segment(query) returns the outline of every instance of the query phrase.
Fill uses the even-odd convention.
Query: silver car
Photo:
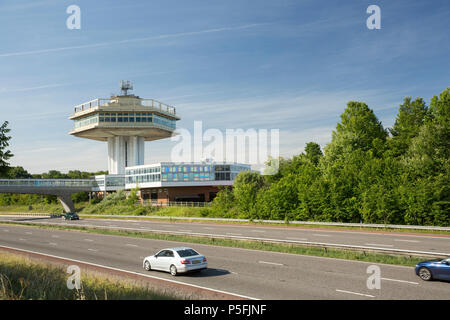
[[[148,271],[155,270],[170,272],[173,277],[180,273],[184,273],[194,271],[200,271],[207,268],[207,261],[206,257],[200,254],[191,248],[185,247],[179,247],[175,248],[171,248],[163,249],[156,254],[144,258],[143,263],[143,268]]]

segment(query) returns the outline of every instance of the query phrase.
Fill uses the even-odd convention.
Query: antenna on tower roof
[[[120,84],[120,88],[124,96],[127,96],[128,94],[128,90],[133,90],[133,85],[131,81],[127,80],[121,80]]]

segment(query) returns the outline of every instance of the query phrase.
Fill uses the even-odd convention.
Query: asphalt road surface
[[[367,270],[371,263],[251,250],[157,240],[136,238],[37,228],[25,226],[0,225],[0,245],[68,258],[150,275],[165,279],[174,279],[171,274],[155,271],[148,272],[142,269],[142,257],[153,254],[162,248],[186,245],[194,248],[208,258],[209,269],[197,274],[178,276],[175,279],[182,282],[260,299],[450,299],[450,283],[437,281],[429,282],[422,281],[416,276],[412,267],[407,267],[378,264],[381,271],[381,289],[368,289],[367,280],[370,275]],[[190,224],[182,225],[177,223],[176,228],[194,227]],[[390,240],[401,239],[409,239],[412,237],[399,237],[391,236]],[[301,231],[310,236],[316,231]],[[259,229],[255,227],[248,227],[248,232]],[[388,243],[385,237],[379,237],[378,240]],[[167,228],[174,226],[166,222]],[[96,221],[101,224],[109,221]],[[239,228],[233,227],[234,233]],[[269,232],[268,228],[261,228]]]
[[[442,253],[450,257],[450,234],[406,233],[384,232],[356,230],[330,230],[323,228],[268,226],[254,226],[230,224],[180,222],[107,219],[82,219],[78,221],[66,221],[59,218],[31,217],[0,217],[0,220],[49,224],[96,226],[102,226],[108,228],[122,228],[126,230],[155,231],[169,231],[174,234],[220,235],[239,238],[246,237],[265,239],[277,239],[287,241],[304,241],[338,245],[352,245],[373,248],[396,249],[418,251],[433,253]]]

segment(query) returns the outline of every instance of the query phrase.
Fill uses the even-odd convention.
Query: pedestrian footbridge
[[[97,187],[97,182],[93,179],[0,179],[0,193],[30,194],[53,195],[57,196],[63,207],[66,212],[72,212],[75,210],[73,202],[71,198],[71,194],[81,192],[90,192],[93,188]]]

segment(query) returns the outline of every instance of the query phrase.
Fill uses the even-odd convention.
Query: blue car
[[[441,280],[450,281],[450,257],[445,259],[441,259],[426,261],[421,262],[416,265],[415,270],[416,274],[423,280],[427,281],[434,280]]]

